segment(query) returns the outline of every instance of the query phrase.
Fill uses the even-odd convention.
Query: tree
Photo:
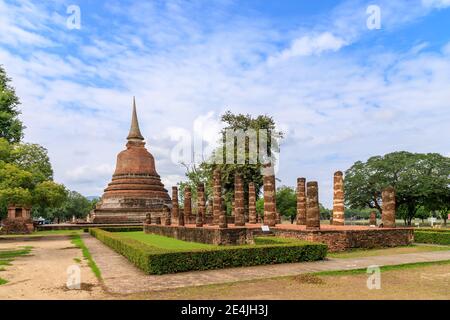
[[[324,220],[329,220],[331,218],[332,210],[325,208],[320,202],[319,204],[320,214],[320,218]]]
[[[263,184],[263,180],[261,172],[262,163],[250,164],[248,160],[250,151],[249,144],[249,138],[245,137],[245,164],[216,164],[211,160],[213,156],[207,161],[203,162],[197,166],[190,166],[183,164],[187,169],[186,175],[189,180],[179,183],[180,189],[180,199],[183,195],[184,185],[190,184],[192,191],[193,199],[196,199],[196,185],[200,182],[205,183],[205,190],[208,196],[212,195],[213,172],[216,167],[221,169],[222,188],[224,201],[229,214],[234,196],[234,180],[236,171],[242,175],[245,193],[244,197],[246,206],[248,206],[248,186],[249,182],[254,182],[258,199],[259,191]],[[257,133],[261,130],[267,130],[269,136],[276,136],[283,137],[283,133],[276,130],[275,122],[272,118],[266,115],[261,115],[255,118],[248,114],[234,114],[229,111],[223,115],[221,119],[225,126],[222,132],[224,139],[227,130],[246,130],[253,129]],[[235,140],[231,141],[224,141],[226,148],[233,148],[236,157],[238,150]],[[278,148],[278,141],[269,139],[268,144],[268,152],[270,153],[274,148]],[[222,147],[215,150],[215,155],[226,153]]]
[[[256,208],[257,214],[261,217],[263,217],[264,213],[264,200],[262,197],[260,198],[256,201]]]
[[[10,84],[11,79],[7,77],[6,73],[3,67],[0,64],[0,138],[5,138],[8,142],[13,143],[19,142],[22,139],[24,127],[22,123],[18,118],[20,112],[17,107],[20,105],[19,98],[16,96],[14,88]]]
[[[14,165],[0,160],[0,216],[3,217],[6,215],[8,205],[13,204],[20,206],[31,206],[32,202],[32,198],[31,189],[34,187],[32,182],[33,178],[31,173],[21,169]]]
[[[293,187],[282,186],[277,189],[276,196],[277,209],[280,214],[290,219],[292,225],[294,223],[296,216],[297,197],[296,192]]]
[[[69,191],[64,201],[60,207],[55,209],[55,213],[54,216],[61,219],[65,220],[70,219],[73,215],[77,218],[82,218],[86,217],[88,213],[92,210],[92,202],[85,197],[79,193],[75,191]]]
[[[47,149],[37,144],[25,143],[14,144],[10,153],[10,157],[12,162],[22,169],[32,173],[36,184],[48,180],[53,180],[53,172],[51,164],[48,155]]]
[[[378,156],[370,158],[364,163],[359,161],[346,171],[345,182],[345,192],[347,205],[351,208],[375,208],[381,213],[381,191],[388,186],[394,187],[396,191],[396,198],[399,215],[410,225],[420,206],[427,205],[433,203],[442,205],[446,202],[445,195],[448,191],[450,183],[450,158],[437,154],[415,154],[403,151],[391,153],[384,156]]]
[[[33,209],[41,215],[44,216],[54,215],[49,210],[53,209],[60,208],[66,200],[68,195],[68,192],[64,185],[56,183],[52,181],[45,181],[38,184],[35,188],[33,192],[33,201],[34,205]]]

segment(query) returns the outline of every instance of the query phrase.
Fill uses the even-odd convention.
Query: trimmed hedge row
[[[441,229],[435,228],[417,228],[413,231],[417,232],[415,231],[428,232],[439,232],[450,233],[450,229],[444,229],[446,228]]]
[[[442,232],[422,231],[414,231],[414,241],[420,243],[440,244],[441,245],[450,245],[450,232]]]
[[[96,228],[91,228],[90,233],[99,240],[117,252],[124,256],[137,267],[149,274],[163,274],[197,270],[219,269],[230,267],[250,266],[267,264],[286,263],[321,260],[325,258],[327,251],[327,245],[318,243],[290,242],[277,244],[248,246],[227,246],[211,249],[199,249],[184,251],[173,251],[159,248],[110,232]]]
[[[133,226],[131,227],[103,227],[100,229],[110,232],[128,232],[143,231],[143,226]]]

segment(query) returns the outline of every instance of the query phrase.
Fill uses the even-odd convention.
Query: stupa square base
[[[410,245],[414,239],[413,228],[377,228],[365,226],[333,226],[325,225],[321,226],[320,230],[308,230],[302,225],[280,224],[270,228],[270,234],[282,238],[290,238],[327,244],[329,252],[336,252],[359,248],[369,249],[374,248],[392,247]],[[183,226],[173,225],[169,226],[150,224],[144,224],[144,232],[151,233],[174,238],[181,240],[218,245],[231,245],[250,244],[254,243],[254,236],[264,235],[265,234],[261,229],[261,224],[247,224],[243,227],[239,227],[229,224],[227,228],[222,229],[217,226],[212,226],[196,227],[194,223]]]

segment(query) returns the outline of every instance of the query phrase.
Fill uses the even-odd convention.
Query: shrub
[[[320,260],[325,258],[327,250],[327,246],[325,244],[301,242],[297,241],[281,242],[277,244],[266,244],[251,246],[222,246],[211,249],[200,249],[181,251],[176,251],[159,248],[100,229],[90,229],[90,233],[105,244],[114,250],[127,258],[136,266],[149,274],[163,274],[181,272],[193,270],[200,270],[217,269],[231,267],[250,266],[268,264],[285,263]]]
[[[421,231],[414,231],[414,236],[415,240],[413,241],[420,243],[426,243],[435,244],[446,245],[450,245],[450,232],[443,232],[425,231],[419,230]]]

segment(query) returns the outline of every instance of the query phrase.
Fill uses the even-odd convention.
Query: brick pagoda
[[[145,221],[146,214],[151,213],[152,218],[156,217],[164,218],[165,212],[165,206],[171,207],[171,200],[167,191],[164,187],[156,170],[154,157],[145,147],[144,139],[140,131],[138,121],[135,102],[133,97],[133,106],[131,127],[127,140],[126,149],[118,154],[117,159],[116,168],[111,181],[106,188],[102,197],[96,207],[91,213],[91,221],[94,223],[136,223]]]

